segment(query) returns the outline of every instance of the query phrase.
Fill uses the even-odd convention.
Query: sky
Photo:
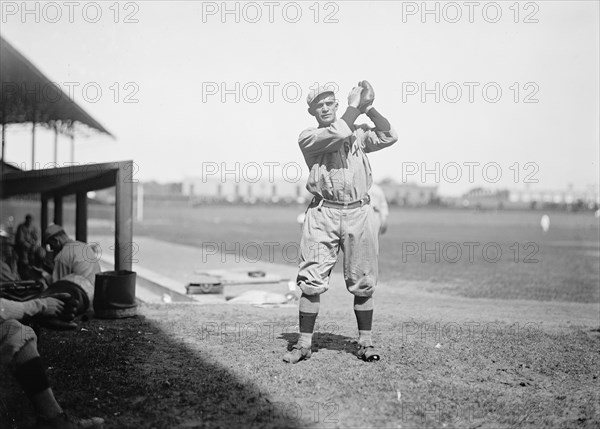
[[[360,80],[369,80],[375,89],[375,107],[387,118],[400,136],[397,145],[369,155],[375,181],[390,177],[398,181],[437,185],[441,194],[458,195],[478,185],[492,189],[598,189],[599,133],[599,3],[595,1],[481,2],[394,2],[390,1],[292,2],[196,2],[192,1],[98,2],[28,2],[24,12],[22,2],[1,2],[0,34],[117,137],[113,139],[90,131],[77,137],[75,162],[84,163],[131,159],[137,164],[136,179],[165,182],[224,174],[226,180],[251,180],[293,176],[297,168],[308,171],[296,141],[300,131],[317,123],[307,112],[306,95],[312,86],[331,83],[337,90],[341,116],[347,105],[347,94]],[[31,169],[30,127],[8,126],[6,160]],[[39,131],[36,146],[37,169],[53,161],[53,132]],[[65,136],[59,140],[58,164],[70,162],[70,142]],[[363,115],[356,122],[370,123]]]

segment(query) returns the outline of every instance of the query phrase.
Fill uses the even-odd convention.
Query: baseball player
[[[52,281],[55,282],[70,274],[75,274],[86,278],[90,283],[90,287],[92,290],[95,283],[95,275],[101,271],[98,261],[94,258],[87,255],[86,243],[71,239],[60,225],[54,224],[50,224],[44,233],[44,243],[48,244],[54,253],[54,266],[52,276]]]
[[[388,226],[387,221],[389,214],[389,209],[385,194],[382,188],[378,184],[373,183],[369,191],[369,194],[372,206],[377,215],[378,226],[379,224],[378,230],[380,235],[385,234]]]
[[[354,296],[354,307],[359,333],[357,357],[366,361],[375,361],[381,358],[372,344],[371,331],[373,315],[373,293],[377,282],[378,268],[378,223],[370,201],[368,192],[372,184],[371,168],[366,154],[389,146],[397,142],[397,135],[386,118],[373,108],[374,92],[372,87],[367,81],[363,81],[348,94],[348,106],[341,118],[337,117],[338,103],[333,92],[326,88],[320,87],[310,92],[307,99],[308,111],[318,122],[318,128],[308,128],[300,134],[298,142],[310,172],[306,188],[315,196],[307,209],[302,232],[299,268],[297,283],[302,292],[299,304],[300,339],[290,352],[284,355],[284,362],[294,363],[311,357],[312,336],[316,319],[319,311],[320,295],[328,290],[330,274],[336,262],[339,251],[343,251],[343,265],[346,287]],[[355,121],[362,114],[366,114],[376,126],[355,125]]]
[[[100,418],[82,419],[66,414],[55,399],[53,391],[50,386],[45,368],[41,360],[37,347],[37,337],[32,328],[19,322],[25,319],[35,316],[53,317],[60,315],[65,309],[65,300],[69,299],[69,295],[60,293],[52,296],[20,302],[0,298],[0,365],[10,368],[32,404],[38,418],[37,428],[73,429],[92,428],[102,428],[104,420]]]

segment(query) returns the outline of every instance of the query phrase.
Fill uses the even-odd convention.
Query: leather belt
[[[315,197],[315,201],[317,201],[319,207],[321,206],[330,208],[345,209],[352,209],[361,207],[370,203],[370,196],[368,195],[360,200],[349,202],[342,202],[322,199]]]

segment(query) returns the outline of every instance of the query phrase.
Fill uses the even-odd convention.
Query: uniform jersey
[[[300,134],[298,142],[310,172],[306,187],[315,196],[329,200],[341,202],[351,202],[366,197],[372,183],[372,171],[366,153],[373,152],[394,144],[399,138],[394,130],[383,132],[365,125],[356,126],[351,129],[344,120],[338,119],[327,127],[306,129]]]
[[[95,274],[101,271],[96,254],[87,244],[75,240],[71,240],[66,243],[62,249],[55,257],[54,262],[55,263],[52,278],[54,283],[69,274],[76,274],[84,277],[88,279],[93,286],[95,283]]]

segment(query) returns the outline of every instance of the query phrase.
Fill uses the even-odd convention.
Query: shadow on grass
[[[39,340],[39,351],[48,368],[49,379],[58,401],[69,413],[79,416],[100,416],[106,420],[105,428],[182,428],[205,427],[308,427],[312,422],[289,418],[285,408],[292,404],[274,403],[253,384],[235,375],[224,366],[179,342],[174,341],[153,323],[143,317],[117,320],[93,320],[83,324],[75,331],[64,332],[42,331]],[[16,423],[16,427],[30,427],[34,423],[32,408],[17,384],[5,368],[0,370],[0,427],[12,428],[12,418]]]
[[[342,335],[330,333],[317,332],[313,335],[312,350],[313,353],[317,353],[322,349],[345,352],[349,354],[356,355],[358,348],[355,342],[353,342],[352,338]],[[295,333],[282,333],[278,339],[284,339],[288,341],[287,349],[289,352],[299,339],[299,334]]]

